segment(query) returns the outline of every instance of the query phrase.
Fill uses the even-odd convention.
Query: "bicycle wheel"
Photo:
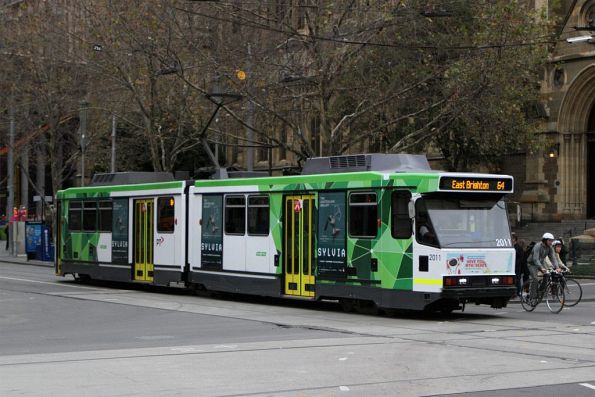
[[[546,303],[549,310],[553,313],[559,313],[563,309],[565,301],[564,289],[561,284],[557,282],[553,282],[548,284],[546,290]]]
[[[519,298],[522,306],[525,311],[530,312],[534,310],[537,304],[536,300],[534,296],[531,292],[532,291],[531,280],[526,280],[523,284]],[[537,291],[537,288],[534,289]]]
[[[564,288],[565,297],[565,301],[564,305],[568,307],[572,307],[579,303],[582,298],[582,293],[583,293],[581,285],[574,279],[566,278]]]

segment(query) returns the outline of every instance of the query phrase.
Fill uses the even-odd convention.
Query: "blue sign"
[[[36,253],[38,248],[42,243],[42,223],[31,223],[27,222],[25,229],[26,251],[28,253]]]
[[[53,247],[51,244],[51,238],[48,225],[43,225],[42,232],[42,245],[41,243],[42,248],[41,253],[42,253],[41,260],[44,261],[54,261],[54,256]]]

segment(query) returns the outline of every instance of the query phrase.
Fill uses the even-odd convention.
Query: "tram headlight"
[[[491,279],[491,283],[492,285],[496,285],[500,284],[500,278],[496,277],[495,277]]]
[[[459,278],[458,282],[460,286],[461,285],[467,285],[468,281],[467,278]]]

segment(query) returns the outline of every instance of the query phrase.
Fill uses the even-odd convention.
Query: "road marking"
[[[19,281],[26,282],[43,284],[47,284],[56,286],[82,289],[97,290],[101,290],[97,288],[87,287],[77,286],[53,282],[48,282],[36,280],[32,280],[26,279],[16,278],[0,276],[0,279],[2,279],[14,281]]]
[[[345,357],[342,357],[337,360],[341,361],[345,361],[349,358]]]
[[[173,339],[176,337],[169,335],[150,335],[146,336],[142,336],[136,337],[136,339],[152,341],[153,340],[162,340]]]
[[[183,353],[189,353],[204,352],[204,350],[199,349],[191,347],[180,347],[176,348],[172,348],[171,350],[176,352]]]
[[[541,359],[540,363],[548,363],[548,361],[542,360]]]
[[[591,384],[587,383],[580,383],[579,385],[583,386],[587,388],[595,390],[595,386]]]
[[[340,386],[339,389],[341,391],[350,391],[349,387],[345,386]]]
[[[213,348],[218,349],[235,349],[239,346],[235,345],[217,345]]]

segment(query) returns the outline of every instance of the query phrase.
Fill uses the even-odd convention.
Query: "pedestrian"
[[[516,277],[517,295],[520,296],[521,289],[523,281],[523,275],[526,270],[527,264],[525,253],[524,241],[519,241],[517,235],[514,233],[512,233],[512,240],[515,251],[515,271]]]

